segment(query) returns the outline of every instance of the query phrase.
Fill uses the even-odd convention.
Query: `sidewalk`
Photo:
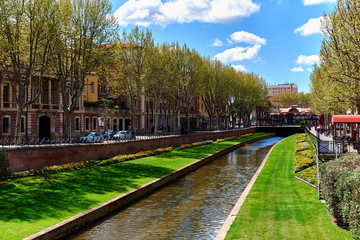
[[[325,135],[324,133],[320,133],[319,136],[321,141],[333,141],[333,137],[330,133],[330,135]],[[315,131],[315,127],[312,127],[309,129],[312,134],[317,137],[318,137],[318,134],[316,130]]]

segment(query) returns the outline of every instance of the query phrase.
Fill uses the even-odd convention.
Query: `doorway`
[[[46,116],[43,116],[39,118],[39,138],[42,139],[49,139],[51,135],[50,133],[51,131],[51,121],[50,117]]]

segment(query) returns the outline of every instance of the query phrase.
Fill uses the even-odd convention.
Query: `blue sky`
[[[191,48],[195,48],[201,55],[216,58],[224,63],[233,65],[238,71],[253,72],[263,77],[268,85],[286,83],[294,83],[298,85],[301,92],[309,92],[309,78],[313,64],[319,61],[319,52],[323,36],[320,30],[320,17],[325,13],[330,13],[336,0],[266,0],[262,1],[254,0],[162,0],[110,0],[113,6],[113,11],[121,27],[129,29],[136,25],[151,29],[155,42],[161,43],[166,42],[170,43],[176,41],[187,44]]]

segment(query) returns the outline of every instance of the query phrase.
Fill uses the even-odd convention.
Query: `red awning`
[[[332,118],[332,124],[337,123],[360,123],[360,115],[333,115]]]

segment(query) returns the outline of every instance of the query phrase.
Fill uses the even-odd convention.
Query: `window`
[[[3,117],[2,122],[2,130],[3,134],[9,134],[10,132],[10,118],[8,117]]]
[[[80,129],[80,119],[81,118],[77,117],[75,119],[75,131],[79,131]]]
[[[112,129],[111,128],[111,119],[109,118],[107,118],[107,125],[106,125],[108,130]]]
[[[95,116],[93,119],[93,130],[97,130],[97,120]]]
[[[85,131],[89,131],[90,129],[90,121],[89,117],[86,117],[85,120]]]
[[[113,130],[116,131],[117,131],[117,119],[113,119]]]
[[[108,94],[111,95],[112,93],[112,87],[108,87]]]
[[[101,94],[105,94],[105,89],[106,91],[105,86],[100,86],[100,92]]]
[[[25,117],[22,117],[21,120],[21,133],[25,133],[25,119],[26,121]]]
[[[10,92],[9,93],[10,89],[9,83],[4,83],[3,86],[3,102],[9,102],[10,96],[9,98]]]
[[[91,82],[90,87],[91,85],[91,93],[94,93],[94,82]]]

